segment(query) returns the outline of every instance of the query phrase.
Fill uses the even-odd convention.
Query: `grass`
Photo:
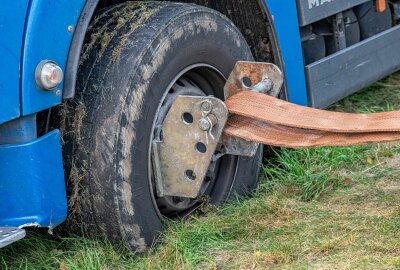
[[[188,221],[170,222],[166,231],[158,246],[143,256],[134,256],[122,246],[114,246],[104,240],[92,240],[81,238],[56,239],[36,231],[30,232],[27,238],[0,251],[0,269],[58,269],[62,270],[87,269],[109,270],[114,269],[339,269],[400,269],[400,143],[390,143],[348,147],[321,148],[304,150],[274,149],[275,155],[264,162],[263,170],[265,177],[251,200],[240,199],[222,208],[210,208],[205,216],[193,217]],[[331,109],[350,112],[376,112],[400,109],[400,74],[396,74],[334,105]]]

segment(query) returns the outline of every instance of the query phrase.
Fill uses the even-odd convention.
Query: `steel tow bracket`
[[[172,105],[166,117],[162,126],[162,135],[160,141],[153,141],[153,169],[155,172],[155,177],[157,192],[160,197],[165,196],[176,196],[190,198],[194,198],[198,197],[202,184],[214,153],[220,140],[220,138],[228,117],[228,111],[224,102],[214,97],[184,96],[178,96]]]
[[[214,97],[194,96],[177,96],[168,112],[160,130],[152,144],[152,162],[157,193],[159,197],[168,196],[191,198],[198,198],[203,182],[212,159],[216,159],[225,154],[244,156],[254,156],[260,144],[222,134],[229,115],[228,110],[224,102]],[[224,87],[224,93],[226,99],[240,91],[246,90],[259,92],[274,96],[278,95],[283,83],[282,72],[275,65],[267,63],[243,62],[237,62],[235,67]],[[224,145],[220,154],[214,155],[218,145]]]
[[[248,90],[263,93],[274,97],[278,97],[283,84],[283,75],[280,69],[276,65],[269,63],[240,61],[236,63],[236,64],[225,85],[224,90],[225,99],[227,99],[231,96],[241,91]],[[251,156],[255,155],[259,146],[258,143],[247,141],[239,138],[223,135],[221,139],[225,149],[225,153],[230,155]]]

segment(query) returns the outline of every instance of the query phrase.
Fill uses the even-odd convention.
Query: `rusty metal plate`
[[[225,104],[220,100],[214,97],[182,96],[178,96],[172,105],[164,121],[162,128],[162,140],[153,142],[153,168],[155,171],[155,177],[158,196],[176,196],[190,198],[197,198],[200,190],[211,160],[219,141],[228,117],[228,111]]]
[[[251,90],[264,93],[271,96],[277,97],[282,87],[283,83],[283,75],[280,69],[275,65],[270,63],[254,62],[239,61],[237,62],[226,83],[224,89],[225,99],[227,99],[231,96],[240,91],[247,90]],[[272,84],[269,90],[268,88],[263,89],[259,86],[263,85],[259,83],[266,80],[271,80]],[[250,86],[246,85],[246,80],[249,80]]]
[[[236,63],[234,70],[231,73],[225,85],[224,90],[225,99],[226,99],[242,90],[254,91],[266,94],[274,97],[278,96],[283,84],[283,75],[280,69],[276,65],[269,63],[240,61]],[[241,139],[223,135],[221,139],[224,145],[226,154],[245,156],[254,156],[256,153],[259,145],[258,143],[246,141]]]

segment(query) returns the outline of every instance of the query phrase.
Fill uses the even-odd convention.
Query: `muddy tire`
[[[195,5],[163,2],[131,2],[118,5],[99,12],[90,27],[82,54],[76,98],[65,106],[64,149],[71,213],[69,223],[88,234],[103,235],[114,241],[123,241],[133,250],[141,252],[151,245],[163,229],[162,220],[165,215],[171,216],[189,212],[196,207],[196,200],[170,206],[169,210],[163,210],[169,202],[157,197],[154,191],[151,163],[151,141],[153,137],[155,120],[159,118],[160,107],[166,102],[168,92],[177,80],[189,81],[205,94],[223,98],[222,86],[237,60],[252,60],[252,55],[242,35],[226,17],[212,10]],[[212,202],[220,204],[237,195],[243,195],[256,186],[262,150],[255,158],[223,157],[216,166],[218,167],[204,192]]]

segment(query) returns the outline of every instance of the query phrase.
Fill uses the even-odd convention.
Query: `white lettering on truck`
[[[326,3],[328,3],[333,1],[335,0],[308,0],[309,9],[323,5]]]

